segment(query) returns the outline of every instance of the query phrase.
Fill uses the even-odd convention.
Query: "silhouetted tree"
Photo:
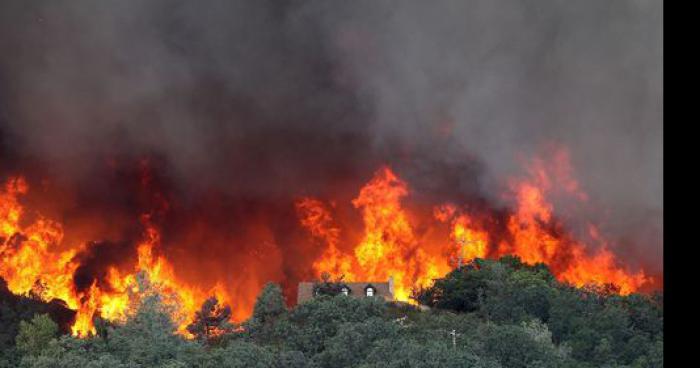
[[[209,297],[202,305],[199,311],[195,313],[195,318],[193,322],[187,326],[187,331],[194,335],[198,339],[202,341],[207,341],[213,338],[231,330],[232,326],[229,321],[231,316],[231,310],[229,306],[220,306],[216,297]]]

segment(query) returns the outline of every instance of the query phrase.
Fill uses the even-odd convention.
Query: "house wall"
[[[366,287],[371,284],[375,289],[375,297],[381,297],[388,301],[394,300],[392,286],[390,282],[356,282],[352,283],[345,283],[350,289],[350,297],[361,298],[366,297],[365,292]],[[298,287],[297,304],[300,304],[313,298],[313,290],[314,282],[301,282]]]

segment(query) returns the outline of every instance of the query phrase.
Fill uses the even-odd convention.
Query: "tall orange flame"
[[[96,333],[92,318],[97,314],[111,321],[122,321],[135,312],[134,307],[138,302],[136,275],[141,272],[166,296],[172,297],[165,302],[175,305],[173,317],[180,333],[187,335],[186,327],[192,320],[194,313],[207,297],[214,295],[224,303],[230,300],[221,284],[207,291],[191,287],[178,280],[172,267],[164,257],[152,254],[160,241],[160,235],[156,228],[150,224],[148,215],[144,215],[142,219],[145,228],[144,239],[138,246],[138,261],[135,269],[125,273],[113,267],[108,272],[109,290],[101,290],[95,282],[85,291],[76,291],[73,282],[73,275],[79,264],[74,261],[74,257],[84,246],[77,246],[66,251],[59,251],[58,246],[62,243],[63,234],[61,224],[40,217],[27,227],[19,225],[25,212],[17,197],[27,192],[28,187],[23,177],[9,179],[0,195],[0,277],[6,280],[9,290],[17,294],[33,293],[44,300],[60,299],[77,312],[75,321],[71,329],[74,335],[83,336]]]
[[[353,205],[362,210],[365,229],[365,238],[354,250],[356,259],[363,271],[363,276],[369,280],[385,280],[392,276],[395,284],[395,297],[399,300],[408,301],[413,286],[425,286],[448,270],[447,264],[431,257],[421,248],[406,214],[401,205],[401,199],[408,195],[408,186],[388,168],[384,167],[377,172],[374,177],[360,192],[359,196],[353,200]]]
[[[24,214],[24,210],[17,198],[29,191],[26,181],[21,176],[8,180],[0,194],[0,275],[7,283],[9,289],[13,292],[19,294],[26,294],[30,292],[46,300],[60,299],[66,302],[69,308],[78,310],[81,306],[80,296],[73,293],[72,273],[77,268],[78,264],[72,262],[73,257],[79,248],[61,252],[54,251],[55,246],[61,242],[63,237],[63,230],[60,224],[44,218],[39,217],[32,223],[26,226],[20,224]]]
[[[370,182],[362,188],[358,196],[352,202],[355,207],[361,209],[365,231],[363,239],[354,249],[353,254],[341,254],[337,247],[339,229],[333,225],[331,215],[319,200],[306,198],[297,204],[298,209],[305,209],[312,205],[315,211],[302,210],[302,225],[309,229],[311,234],[327,241],[327,248],[315,265],[316,273],[327,272],[337,277],[343,275],[347,281],[386,281],[391,277],[394,282],[394,292],[396,299],[409,302],[412,288],[419,286],[426,286],[450,269],[446,261],[427,253],[422,249],[405,212],[401,205],[401,199],[408,195],[408,186],[387,166],[378,171]],[[328,237],[329,232],[334,235]]]
[[[331,275],[337,277],[344,276],[350,278],[354,277],[352,270],[352,258],[348,255],[342,254],[338,247],[340,230],[334,223],[330,212],[326,207],[323,202],[313,198],[303,198],[296,202],[296,207],[300,217],[301,225],[309,230],[312,236],[325,242],[326,248],[320,258],[314,262],[313,267],[317,274],[327,272]]]

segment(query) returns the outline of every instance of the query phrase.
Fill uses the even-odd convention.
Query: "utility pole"
[[[448,334],[452,336],[452,338],[453,348],[456,349],[456,340],[457,336],[462,335],[458,333],[457,334],[455,329],[452,330],[452,331],[448,333]]]

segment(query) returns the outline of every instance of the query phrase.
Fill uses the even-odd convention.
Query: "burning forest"
[[[629,300],[663,291],[663,257],[661,11],[657,2],[558,2],[505,6],[493,1],[421,3],[400,3],[297,1],[212,2],[206,7],[183,1],[109,4],[84,1],[3,2],[0,6],[0,275],[11,301],[24,298],[73,311],[59,324],[80,342],[95,338],[102,322],[119,327],[131,320],[144,300],[143,283],[163,297],[179,339],[196,341],[189,327],[215,299],[234,325],[255,322],[256,300],[269,282],[278,284],[288,308],[297,305],[297,285],[324,277],[349,282],[392,282],[392,294],[406,309],[417,306],[419,293],[441,287],[437,280],[458,276],[462,266],[517,256],[527,270],[544,265],[557,284],[582,290],[602,290]]]
[[[311,255],[298,262],[296,274],[287,275],[290,281],[277,280],[287,287],[287,295],[294,295],[294,280],[317,279],[324,273],[349,281],[394,279],[397,301],[412,302],[412,292],[427,286],[456,267],[457,258],[466,262],[478,258],[497,258],[504,255],[516,255],[529,264],[545,263],[560,281],[579,287],[590,285],[609,285],[623,295],[659,287],[659,281],[642,268],[633,268],[614,252],[614,245],[601,234],[596,223],[586,224],[586,233],[576,236],[558,216],[550,197],[567,195],[579,206],[586,206],[587,198],[574,177],[566,149],[557,148],[546,157],[527,161],[527,176],[511,179],[503,195],[513,206],[500,207],[478,202],[414,203],[411,185],[388,166],[379,167],[349,202],[300,195],[289,199],[287,212],[295,212],[298,223],[290,225],[297,237],[286,241]],[[77,312],[72,330],[75,335],[94,334],[93,317],[98,316],[111,321],[125,320],[139,296],[136,283],[139,273],[172,298],[178,314],[173,316],[183,334],[201,304],[211,295],[233,307],[234,317],[240,321],[249,318],[257,292],[270,277],[266,265],[285,264],[285,246],[264,214],[247,224],[254,244],[248,254],[232,256],[230,260],[208,252],[208,248],[237,249],[239,240],[226,238],[190,213],[180,214],[176,199],[158,187],[153,167],[148,159],[137,162],[133,189],[138,193],[143,206],[130,222],[132,237],[106,241],[112,222],[95,227],[107,232],[99,240],[83,238],[66,224],[32,207],[33,188],[24,176],[12,176],[6,179],[1,195],[2,260],[1,275],[12,292],[19,294],[31,293],[46,301],[60,299]],[[196,259],[197,267],[183,263],[176,252],[185,252],[186,259]],[[227,276],[208,271],[219,267],[232,267]],[[179,216],[187,218],[184,229]],[[209,278],[203,277],[197,270],[204,270]],[[206,240],[200,240],[201,232],[207,233]],[[170,238],[169,231],[174,231],[179,236]]]

